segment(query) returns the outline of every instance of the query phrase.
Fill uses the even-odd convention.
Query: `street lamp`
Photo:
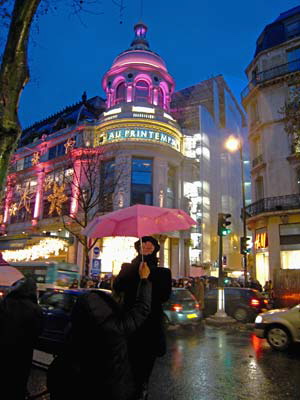
[[[247,238],[246,217],[246,213],[245,190],[244,168],[243,153],[243,143],[241,137],[236,137],[232,135],[228,137],[225,143],[225,147],[228,151],[233,153],[239,151],[240,158],[241,174],[242,196],[242,212],[243,232],[243,238]],[[247,286],[247,252],[243,252],[243,260],[244,278],[244,282],[246,288]]]

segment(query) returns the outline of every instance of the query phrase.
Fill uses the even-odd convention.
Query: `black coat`
[[[0,347],[1,363],[3,367],[0,377],[1,397],[15,400],[24,399],[26,391],[27,381],[30,373],[32,362],[33,348],[42,329],[42,312],[37,303],[36,285],[33,279],[27,279],[17,284],[18,285],[9,292],[0,304]],[[6,398],[4,393],[9,393]]]
[[[151,311],[148,317],[142,325],[130,339],[130,347],[133,352],[140,354],[143,350],[145,340],[147,343],[147,349],[149,353],[155,356],[162,356],[166,351],[165,331],[163,321],[163,313],[162,304],[168,300],[171,294],[172,286],[171,271],[167,268],[156,266],[155,258],[144,256],[150,269],[150,274],[148,278],[152,283],[152,292]],[[128,310],[133,304],[139,281],[139,267],[141,260],[141,256],[137,256],[131,263],[123,264],[119,274],[114,281],[113,288],[117,295],[122,294],[122,298],[124,309]]]
[[[58,357],[58,361],[54,362],[48,374],[48,387],[52,395],[51,399],[83,399],[92,400],[96,399],[115,400],[128,400],[133,398],[136,390],[128,360],[127,339],[142,323],[147,317],[150,311],[151,297],[151,282],[143,279],[139,281],[139,289],[133,307],[128,312],[124,313],[114,299],[106,293],[99,291],[92,291],[79,297],[73,308],[71,319],[72,325],[69,339],[67,343],[65,353]],[[66,377],[66,371],[70,372],[73,367],[73,382],[71,375],[69,385]]]

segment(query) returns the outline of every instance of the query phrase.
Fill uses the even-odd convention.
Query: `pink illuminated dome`
[[[149,48],[149,44],[146,38],[147,27],[144,23],[140,22],[134,26],[135,36],[129,49],[121,53],[114,61],[112,66],[103,78],[102,84],[107,96],[107,107],[108,109],[122,103],[145,104],[149,104],[169,111],[169,108],[171,96],[174,91],[174,80],[168,72],[165,63],[161,57]]]

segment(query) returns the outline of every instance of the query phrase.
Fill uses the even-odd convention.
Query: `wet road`
[[[266,399],[271,400],[300,399],[300,348],[284,353],[276,352],[270,348],[266,341],[256,338],[252,332],[204,326],[205,328],[192,331],[182,330],[174,332],[169,332],[169,353],[157,363],[151,381],[150,400],[223,400]]]
[[[168,346],[169,350],[166,356],[160,358],[155,366],[150,383],[149,400],[254,400],[300,400],[300,347],[296,347],[286,352],[280,353],[271,349],[265,340],[257,339],[251,331],[238,328],[220,328],[201,325],[203,326],[176,329],[168,332]],[[42,389],[45,381],[45,372],[33,369],[30,386],[31,392]],[[42,399],[48,399],[45,395]]]

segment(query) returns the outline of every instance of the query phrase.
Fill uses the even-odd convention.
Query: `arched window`
[[[163,91],[159,86],[158,91],[158,98],[157,103],[158,101],[157,105],[162,108],[164,108],[164,95]]]
[[[148,102],[149,96],[149,86],[147,82],[142,80],[141,80],[137,82],[135,88],[135,100],[138,101]]]
[[[124,81],[117,86],[115,98],[115,104],[117,104],[125,101],[126,97],[126,87]]]

